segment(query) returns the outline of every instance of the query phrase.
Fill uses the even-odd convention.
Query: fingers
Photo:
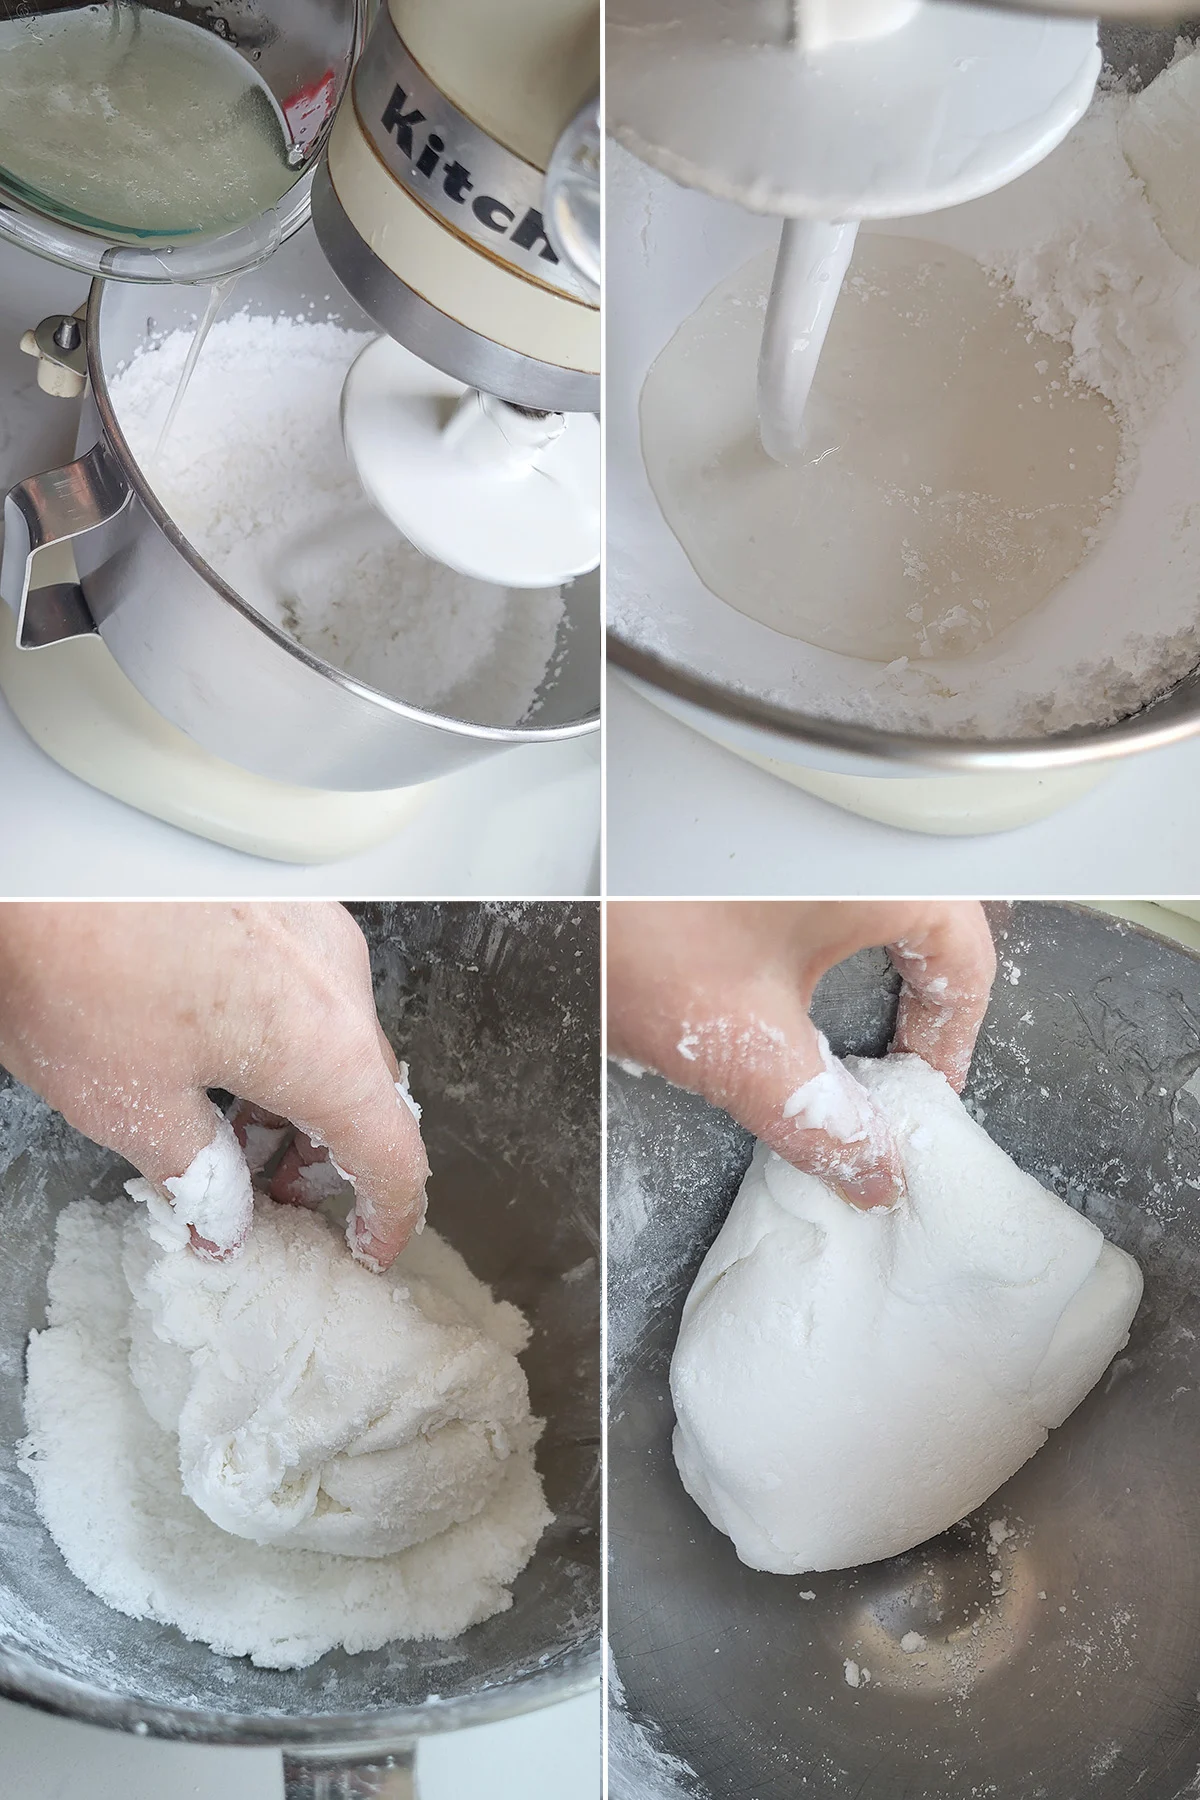
[[[335,1053],[330,1046],[319,1068],[292,1074],[281,1091],[255,1094],[255,1103],[294,1121],[299,1131],[282,1158],[269,1190],[273,1199],[315,1205],[334,1182],[340,1188],[348,1178],[355,1190],[355,1209],[347,1228],[347,1240],[356,1256],[373,1268],[385,1269],[396,1258],[423,1217],[429,1168],[417,1120],[396,1088],[394,1056],[386,1059],[373,1031]]]
[[[429,1167],[417,1120],[400,1095],[387,1070],[388,1080],[351,1109],[320,1122],[317,1137],[327,1145],[331,1158],[349,1177],[355,1188],[355,1211],[347,1225],[347,1241],[357,1258],[373,1268],[384,1270],[396,1259],[424,1218]]]
[[[252,1174],[260,1173],[279,1152],[293,1134],[293,1128],[287,1120],[249,1102],[238,1099],[229,1114],[230,1123],[246,1157],[248,1166]]]
[[[799,999],[779,993],[769,1013],[690,1021],[678,1044],[655,1057],[654,1066],[671,1079],[724,1108],[788,1162],[837,1190],[848,1202],[863,1209],[893,1205],[905,1194],[899,1151],[885,1120],[866,1092],[832,1054],[824,1037],[815,1031]]]
[[[378,1130],[368,1117],[359,1116],[363,1139],[354,1138],[354,1120],[348,1128],[324,1100],[316,1103],[325,1121],[315,1128],[323,1141],[317,1141],[280,1115],[252,1102],[238,1101],[229,1118],[252,1171],[259,1173],[286,1143],[265,1191],[278,1203],[316,1208],[325,1198],[343,1195],[349,1181],[355,1188],[356,1206],[350,1237],[351,1247],[373,1266],[384,1268],[400,1253],[424,1212],[424,1187],[429,1174],[414,1112],[397,1091],[402,1070],[388,1041],[379,1028],[378,1051],[391,1086],[382,1099],[383,1131],[400,1130],[411,1169],[406,1177],[402,1161],[392,1172],[385,1167],[387,1152],[376,1148],[372,1133]]]
[[[240,1249],[253,1220],[253,1195],[250,1172],[243,1149],[229,1121],[203,1093],[185,1094],[162,1104],[149,1132],[139,1131],[114,1144],[155,1188],[167,1196],[177,1217],[189,1227],[194,1247],[204,1255],[220,1259]]]
[[[243,1147],[252,1175],[261,1175],[273,1161],[274,1166],[264,1190],[275,1202],[315,1208],[327,1197],[344,1195],[349,1183],[330,1161],[326,1148],[316,1145],[286,1119],[250,1102],[237,1101],[229,1115],[235,1134]]]
[[[315,1208],[327,1197],[341,1195],[346,1191],[347,1180],[331,1159],[326,1148],[315,1144],[302,1132],[292,1132],[292,1138],[269,1183],[268,1192],[272,1199],[279,1203]]]
[[[940,903],[887,949],[903,981],[892,1049],[915,1054],[943,1072],[955,1091],[961,1091],[969,1071],[976,1040],[985,1015],[996,968],[995,948],[982,908],[975,902]]]
[[[378,1021],[374,1021],[375,1039],[364,1080],[372,1089],[368,1097],[361,1081],[353,1087],[359,1102],[341,1094],[334,1076],[307,1097],[291,1088],[287,1099],[292,1111],[308,1120],[312,1133],[294,1125],[281,1112],[241,1099],[230,1113],[230,1125],[255,1175],[279,1157],[265,1191],[282,1206],[315,1206],[354,1185],[354,1211],[346,1236],[355,1255],[375,1269],[388,1269],[424,1217],[428,1166],[414,1107],[398,1092],[402,1069]]]
[[[823,1035],[813,1031],[815,1058],[810,1057],[804,1076],[783,1104],[781,1126],[766,1140],[793,1165],[815,1175],[838,1190],[852,1204],[864,1210],[893,1206],[904,1196],[905,1188],[899,1149],[885,1118],[847,1068],[832,1054]]]

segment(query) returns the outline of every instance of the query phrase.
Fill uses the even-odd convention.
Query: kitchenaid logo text
[[[416,106],[410,107],[407,92],[397,84],[380,119],[384,130],[411,161],[413,174],[422,176],[432,187],[440,174],[442,194],[452,202],[469,209],[481,226],[528,252],[535,251],[544,262],[557,265],[559,260],[546,234],[541,211],[529,205],[521,217],[499,197],[478,191],[469,168],[459,160],[442,160],[445,142],[436,131],[429,132],[418,152],[413,130],[426,122],[425,114]]]

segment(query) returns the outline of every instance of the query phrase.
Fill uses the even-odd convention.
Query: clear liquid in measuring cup
[[[125,242],[169,242],[239,228],[275,206],[301,173],[277,102],[251,64],[217,33],[146,6],[116,2],[0,20],[0,186],[15,199],[65,222]]]

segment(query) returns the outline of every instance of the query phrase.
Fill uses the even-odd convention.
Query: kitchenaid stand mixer
[[[599,562],[599,295],[598,7],[593,0],[524,0],[514,9],[468,0],[448,9],[433,0],[393,0],[376,20],[314,191],[314,223],[322,246],[344,285],[390,335],[366,350],[343,395],[343,426],[350,456],[371,499],[418,547],[468,574],[525,586],[555,585]],[[572,176],[582,176],[598,199],[580,208]]]
[[[587,734],[598,726],[598,597],[594,576],[569,589],[559,647],[530,724],[507,731],[423,714],[344,676],[259,619],[190,549],[137,474],[118,428],[91,408],[76,448],[85,455],[59,475],[18,485],[8,503],[3,595],[32,628],[0,646],[0,682],[17,717],[45,751],[87,781],[171,822],[239,848],[287,860],[325,861],[390,837],[428,793],[433,777],[507,746]],[[290,314],[284,269],[298,270],[299,296],[357,329],[380,323],[426,358],[385,337],[369,346],[347,385],[343,408],[347,446],[369,496],[423,551],[460,569],[469,538],[455,512],[469,506],[483,546],[464,571],[515,586],[553,586],[594,568],[599,558],[598,427],[588,412],[568,421],[552,415],[595,406],[598,386],[598,310],[588,257],[598,262],[598,161],[595,120],[599,28],[595,8],[574,9],[564,44],[562,7],[505,9],[513,55],[490,66],[494,94],[527,80],[541,95],[535,167],[519,158],[527,202],[501,258],[413,202],[404,183],[423,179],[429,141],[410,167],[394,134],[397,168],[386,172],[376,148],[352,163],[358,110],[382,83],[393,100],[396,55],[408,56],[387,13],[381,15],[338,116],[351,149],[324,172],[318,235],[344,285],[366,301],[366,314],[320,285],[323,262],[309,233],[242,281],[238,299],[261,311],[254,288],[277,288]],[[40,383],[58,391],[106,385],[95,316],[79,328],[56,316],[36,333]],[[429,65],[449,70],[474,21],[452,9],[424,49]],[[179,286],[162,293],[158,328],[204,310],[181,306]],[[450,289],[437,283],[465,257],[458,319],[443,311]],[[203,665],[235,658],[242,697],[231,710],[224,677]],[[430,136],[455,156],[448,99]],[[406,271],[381,285],[379,249]],[[125,275],[124,250],[113,245],[105,271]],[[408,445],[412,482],[390,478]],[[534,259],[539,273],[514,273],[506,257]],[[163,551],[162,534],[190,566],[186,575]],[[91,481],[81,472],[101,460],[109,477]],[[88,313],[98,314],[105,284],[93,289]],[[516,95],[516,114],[533,116],[527,95]],[[481,193],[497,211],[502,204],[493,184]],[[167,587],[167,604],[138,581]],[[137,346],[122,327],[123,357]],[[309,753],[324,728],[326,752]],[[191,621],[177,602],[188,591]]]
[[[912,219],[983,196],[1016,179],[1050,153],[1087,109],[1102,64],[1094,20],[952,5],[730,5],[708,0],[684,13],[666,0],[615,0],[608,13],[608,124],[619,145],[670,181],[644,177],[618,152],[610,169],[610,248],[626,260],[610,264],[610,459],[623,464],[639,439],[631,399],[664,328],[626,324],[645,310],[646,266],[657,260],[672,295],[658,311],[687,317],[680,256],[723,276],[744,240],[743,257],[764,240],[761,229],[740,231],[732,208],[783,219],[758,363],[758,433],[767,456],[789,465],[818,461],[830,444],[820,407],[806,411],[810,387],[861,220]],[[1044,814],[1094,784],[1104,770],[1096,748],[990,747],[827,720],[742,688],[739,673],[706,675],[689,668],[658,627],[651,638],[619,625],[610,635],[610,657],[645,698],[756,764],[851,811],[913,829],[952,833],[1008,828]],[[629,592],[663,588],[671,562],[665,546],[646,564],[638,539],[646,509],[642,468],[610,489],[610,570],[626,568]],[[687,614],[682,592],[663,619]],[[626,340],[640,332],[646,343],[627,351]],[[1178,734],[1178,717],[1158,724]]]

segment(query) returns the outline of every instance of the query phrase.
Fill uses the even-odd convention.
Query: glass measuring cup
[[[45,257],[94,274],[145,281],[211,280],[259,262],[308,217],[308,176],[327,135],[360,41],[360,0],[98,0],[82,5],[0,0],[0,234]]]

